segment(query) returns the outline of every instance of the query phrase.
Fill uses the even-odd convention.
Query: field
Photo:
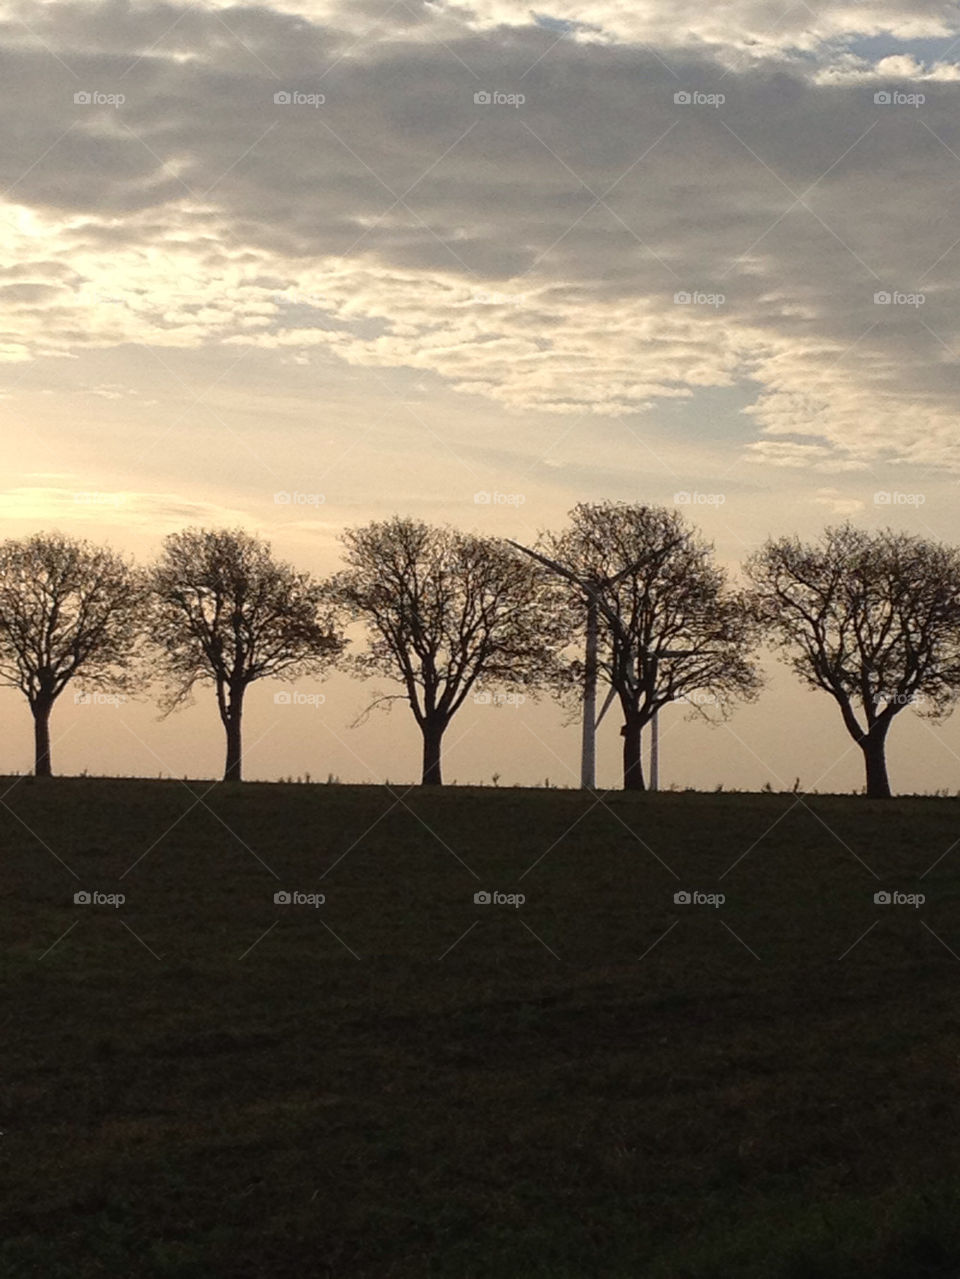
[[[779,795],[607,795],[601,802],[572,791],[474,789],[397,792],[371,787],[9,778],[1,784],[3,1042],[0,1159],[5,1222],[0,1267],[4,1279],[110,1276],[510,1279],[910,1279],[960,1276],[960,1151],[954,1139],[960,1098],[960,801]],[[925,902],[874,903],[875,891],[924,894]],[[725,902],[674,902],[676,891],[724,894]],[[325,895],[325,902],[274,903],[275,892]],[[524,903],[473,901],[477,891],[525,895]],[[74,904],[79,890],[108,900]]]

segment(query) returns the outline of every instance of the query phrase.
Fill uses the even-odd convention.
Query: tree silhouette
[[[152,640],[160,649],[169,688],[161,704],[166,714],[190,699],[195,683],[214,683],[220,717],[226,733],[225,781],[242,779],[242,718],[244,695],[251,682],[266,678],[294,679],[324,670],[343,651],[343,641],[336,629],[326,586],[274,559],[269,544],[239,529],[223,530],[192,528],[168,536],[150,578],[153,599]]]
[[[541,541],[547,555],[571,569],[580,583],[588,582],[597,605],[599,636],[599,667],[619,701],[623,715],[623,788],[642,791],[645,787],[641,755],[642,729],[664,705],[699,693],[708,696],[715,715],[724,716],[736,699],[753,699],[762,684],[751,654],[755,629],[743,598],[729,589],[723,570],[713,562],[712,550],[678,512],[645,505],[607,502],[578,504],[571,513],[571,525],[559,535],[549,535]],[[712,715],[701,705],[699,713],[709,719]]]
[[[338,596],[351,617],[365,619],[372,636],[369,649],[351,660],[354,673],[364,677],[379,673],[401,683],[404,692],[375,699],[375,704],[407,700],[423,736],[422,785],[442,785],[441,751],[444,731],[472,689],[492,683],[535,689],[546,678],[563,638],[558,623],[546,605],[549,589],[543,574],[499,541],[396,516],[343,534],[347,569],[333,579]]]
[[[51,776],[49,721],[54,703],[71,680],[81,673],[90,688],[129,689],[145,597],[144,576],[115,552],[56,532],[0,543],[0,682],[19,689],[27,698],[34,721],[36,776]]]
[[[940,718],[949,712],[960,693],[960,551],[891,529],[870,533],[847,524],[826,529],[818,544],[802,544],[797,537],[769,540],[745,566],[754,584],[753,599],[757,614],[797,674],[808,686],[828,692],[837,701],[846,730],[864,753],[867,796],[883,799],[891,795],[886,763],[886,740],[892,720],[910,703],[925,717]]]

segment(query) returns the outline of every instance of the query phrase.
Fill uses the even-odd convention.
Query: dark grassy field
[[[960,1016],[960,800],[679,794],[591,799],[570,791],[453,790],[440,793],[332,786],[7,779],[0,813],[4,1008],[0,1159],[5,1214],[0,1273],[6,1279],[111,1276],[511,1279],[844,1279],[960,1276]],[[923,906],[874,904],[875,890],[925,893]],[[323,906],[274,904],[276,890],[326,894]],[[679,889],[726,894],[723,906],[673,903]],[[122,906],[73,903],[75,890],[125,894]],[[476,890],[526,894],[523,905],[474,904]]]

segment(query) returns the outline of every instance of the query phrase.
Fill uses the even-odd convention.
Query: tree
[[[144,601],[144,576],[113,551],[55,532],[0,544],[0,682],[19,689],[26,697],[34,720],[35,774],[39,777],[51,776],[49,722],[53,705],[69,682],[81,672],[89,687],[121,689],[129,687],[129,672],[136,655]]]
[[[150,574],[153,603],[153,639],[161,652],[170,690],[161,702],[165,714],[190,700],[195,683],[214,684],[219,714],[226,733],[225,781],[242,779],[242,717],[244,697],[249,684],[264,678],[294,679],[322,671],[343,652],[344,643],[336,628],[326,586],[274,559],[269,544],[238,529],[224,530],[193,528],[166,537],[161,557]]]
[[[620,703],[623,716],[623,788],[629,790],[644,790],[641,745],[643,728],[665,704],[700,694],[709,697],[716,716],[726,715],[735,699],[753,699],[760,688],[760,677],[750,655],[756,629],[743,597],[729,589],[724,571],[713,562],[712,548],[698,537],[679,512],[644,505],[608,502],[578,505],[571,513],[571,526],[562,533],[542,538],[543,551],[588,585],[596,606],[599,634],[598,666]],[[702,702],[694,709],[706,719],[712,718]]]
[[[797,537],[769,540],[746,566],[752,583],[755,612],[800,678],[810,687],[828,692],[838,704],[845,728],[864,754],[867,796],[881,799],[891,795],[886,762],[886,740],[892,721],[907,705],[914,704],[922,715],[935,719],[948,714],[960,691],[960,551],[891,529],[870,533],[847,524],[826,529],[818,544],[802,544]]]
[[[540,572],[499,541],[400,517],[349,530],[344,535],[346,569],[334,579],[338,597],[352,618],[364,618],[371,634],[369,649],[352,660],[355,675],[384,675],[403,685],[403,692],[377,698],[374,704],[407,700],[423,737],[422,785],[442,785],[442,738],[452,718],[472,690],[495,681],[508,686],[535,689],[546,675],[563,639],[558,621],[546,605],[550,587]]]

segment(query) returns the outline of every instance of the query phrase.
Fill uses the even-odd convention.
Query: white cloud
[[[126,95],[121,107],[74,105],[59,66],[14,23],[0,95],[9,126],[0,142],[0,163],[11,187],[0,244],[0,359],[20,365],[37,356],[76,357],[82,350],[144,343],[154,348],[255,347],[298,365],[319,351],[358,369],[411,369],[513,411],[622,416],[695,400],[703,390],[742,388],[757,435],[746,454],[767,464],[839,473],[885,457],[925,465],[960,466],[954,420],[960,251],[943,213],[956,182],[955,91],[944,63],[936,75],[909,55],[892,55],[871,69],[830,42],[888,31],[914,39],[955,29],[953,5],[828,6],[814,17],[757,1],[711,10],[616,3],[580,6],[577,19],[605,39],[563,39],[529,70],[555,36],[494,0],[471,8],[413,10],[356,44],[356,30],[374,11],[311,4],[301,19],[279,9],[212,10],[60,4],[38,27],[87,86]],[[931,80],[924,112],[877,109],[867,75]],[[524,82],[524,108],[474,106],[475,88]],[[313,89],[323,80],[324,110],[273,105],[276,85]],[[679,84],[724,89],[723,110],[674,105]],[[800,47],[822,51],[814,68],[761,62]],[[925,295],[922,306],[876,305],[878,290]],[[675,304],[676,292],[724,296],[719,304]],[[672,52],[668,59],[620,42],[643,39]],[[93,395],[122,396],[125,383],[96,384]],[[728,54],[751,47],[751,59],[730,69]],[[847,73],[818,84],[831,65]],[[574,20],[570,5],[550,17]]]
[[[811,500],[814,504],[827,507],[831,514],[844,517],[852,516],[864,509],[865,503],[861,500],[844,494],[836,488],[821,488],[816,491]]]

